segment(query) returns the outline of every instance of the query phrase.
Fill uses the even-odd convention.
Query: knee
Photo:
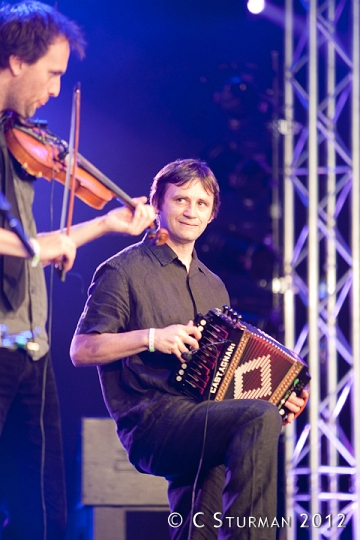
[[[271,462],[277,454],[278,442],[282,424],[281,416],[274,405],[266,401],[256,399],[247,401],[247,412],[244,416],[241,423],[238,424],[236,432],[232,438],[228,451],[229,461],[226,462],[227,466],[239,455],[243,460],[244,454],[249,455],[254,460],[256,455],[260,455],[255,452],[260,452],[262,456],[267,455]]]
[[[244,400],[245,409],[245,413],[243,417],[239,418],[240,425],[247,425],[251,429],[261,430],[270,434],[279,435],[282,425],[282,419],[277,408],[271,403],[267,401],[259,399],[252,399],[248,400]]]
[[[261,400],[257,400],[257,406],[259,413],[259,418],[262,422],[263,425],[266,430],[274,434],[279,434],[281,430],[282,426],[282,418],[276,406],[269,402]]]

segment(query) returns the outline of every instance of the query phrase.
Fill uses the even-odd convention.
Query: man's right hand
[[[181,354],[190,350],[188,349],[198,349],[199,347],[198,341],[201,339],[201,332],[191,321],[186,325],[177,324],[168,326],[164,328],[155,328],[154,341],[155,350],[168,354],[173,354],[181,361],[183,361]]]
[[[73,338],[70,351],[70,355],[73,363],[76,367],[105,365],[118,360],[124,358],[149,350],[149,341],[150,335],[149,328],[146,328],[127,332],[113,333],[100,333],[76,334]],[[155,350],[167,354],[173,354],[182,362],[184,361],[181,356],[182,353],[189,352],[189,349],[198,349],[201,336],[201,332],[191,321],[186,325],[176,324],[161,328],[154,328],[154,343],[150,343]]]
[[[68,236],[57,231],[55,232],[38,234],[36,238],[40,246],[40,261],[44,266],[50,264],[61,265],[65,272],[66,272],[72,268],[76,255],[76,246],[73,240]]]

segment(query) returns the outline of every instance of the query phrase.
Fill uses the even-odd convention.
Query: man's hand
[[[104,215],[95,218],[87,222],[77,224],[72,226],[70,231],[70,235],[77,248],[109,233],[120,233],[134,235],[136,236],[142,233],[155,219],[155,210],[149,205],[144,204],[146,201],[146,197],[132,199],[135,208],[134,212],[126,207],[120,207],[113,210]]]
[[[286,402],[285,405],[291,412],[289,413],[287,418],[283,425],[289,424],[302,413],[305,408],[309,398],[309,391],[303,390],[300,396],[301,397],[297,397],[295,393],[292,394]]]
[[[126,207],[116,208],[104,216],[105,226],[108,232],[117,232],[136,236],[140,234],[151,224],[155,221],[155,211],[153,207],[145,204],[147,199],[143,197],[131,199],[135,207],[135,212]]]
[[[39,234],[36,239],[40,246],[40,261],[44,266],[48,264],[61,264],[62,268],[66,271],[70,270],[74,262],[76,254],[76,246],[73,240],[68,236],[57,231],[55,232]]]
[[[155,350],[168,354],[174,354],[182,362],[181,354],[190,350],[188,349],[198,349],[199,347],[198,341],[201,339],[201,332],[191,321],[186,325],[177,324],[162,328],[155,328],[154,339]]]

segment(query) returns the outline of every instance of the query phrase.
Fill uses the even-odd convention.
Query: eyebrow
[[[190,197],[188,195],[180,194],[173,194],[175,195],[171,198],[173,199],[177,199],[180,198],[184,199],[188,201],[190,200]],[[202,202],[208,204],[209,204],[212,202],[209,200],[201,197],[197,199],[197,202]]]

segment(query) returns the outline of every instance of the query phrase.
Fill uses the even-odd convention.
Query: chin
[[[33,106],[27,110],[25,115],[24,118],[31,118],[36,113],[37,109],[37,107],[35,106]]]

